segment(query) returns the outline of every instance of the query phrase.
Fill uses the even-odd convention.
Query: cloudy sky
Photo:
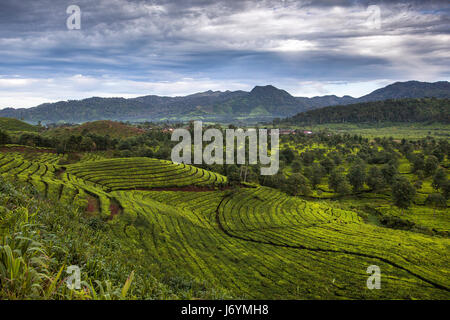
[[[45,102],[101,96],[133,97],[151,94],[174,96],[209,90],[250,90],[256,85],[272,84],[297,96],[312,96],[330,94],[360,96],[395,81],[415,80],[428,81],[450,80],[450,1],[365,1],[335,0],[303,1],[286,0],[222,1],[207,0],[149,1],[115,0],[0,0],[0,107],[30,107]],[[76,5],[81,9],[80,29],[69,30],[67,26],[75,23],[67,9],[70,5]]]

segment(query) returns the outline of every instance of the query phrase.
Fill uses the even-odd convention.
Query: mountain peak
[[[221,91],[217,91],[207,90],[209,91],[200,92],[189,95],[186,97],[202,97],[213,96],[217,96],[223,93]]]
[[[272,85],[267,85],[263,86],[256,86],[252,89],[250,93],[256,93],[273,92],[277,92],[282,91],[286,92],[283,90],[279,89]]]
[[[450,88],[450,82],[446,81],[442,81],[433,83],[423,82],[412,80],[413,81],[400,82],[396,82],[382,88],[376,90],[369,94],[359,98],[360,102],[365,102],[372,101],[390,99],[398,99],[414,97],[417,98],[430,97],[445,98],[449,96]]]
[[[263,98],[271,97],[272,98],[277,97],[285,99],[293,99],[295,98],[286,91],[281,89],[279,89],[272,85],[267,85],[265,86],[256,86],[251,90],[250,95],[254,97]]]

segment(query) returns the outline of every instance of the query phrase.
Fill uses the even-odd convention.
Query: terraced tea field
[[[174,164],[170,161],[144,158],[134,158],[130,159],[113,159],[72,165],[67,167],[67,173],[78,177],[84,180],[95,183],[110,190],[114,190],[167,187],[204,186],[221,185],[226,182],[225,177],[196,167],[182,164]]]
[[[341,209],[331,203],[306,201],[266,187],[240,187],[233,189],[225,187],[226,178],[218,174],[187,165],[179,165],[166,161],[145,158],[105,159],[93,157],[82,157],[79,163],[68,165],[57,165],[61,156],[54,154],[1,153],[0,158],[0,174],[12,176],[35,185],[44,195],[68,202],[77,202],[108,219],[116,237],[125,246],[137,250],[148,258],[148,277],[155,270],[166,271],[184,278],[192,277],[226,290],[238,298],[291,299],[412,299],[450,299],[450,242],[448,238],[386,228],[366,223],[354,211]],[[381,268],[381,290],[369,290],[366,285],[368,275],[366,271],[371,264]]]

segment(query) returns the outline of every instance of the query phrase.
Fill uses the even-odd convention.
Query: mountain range
[[[327,106],[344,105],[390,99],[435,97],[440,98],[450,98],[450,83],[446,81],[431,83],[415,81],[397,82],[358,98],[348,96],[338,97],[334,95],[321,96],[309,98],[305,97],[295,97],[284,90],[279,89],[271,85],[254,87],[250,92],[242,91],[208,91],[180,97],[170,97],[151,95],[128,99],[122,98],[104,98],[96,97],[80,100],[61,101],[54,103],[46,103],[30,108],[7,108],[0,110],[0,117],[18,118],[31,123],[53,123],[62,122],[79,123],[98,120],[112,120],[137,122],[146,121],[176,121],[199,120],[221,122],[229,122],[238,120],[253,121],[269,121],[275,118],[285,118],[302,112]]]

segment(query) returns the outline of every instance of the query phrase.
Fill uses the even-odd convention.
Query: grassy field
[[[150,275],[160,275],[160,281],[165,282],[164,274],[170,274],[173,279],[189,279],[195,283],[206,283],[219,293],[216,297],[274,299],[450,299],[449,255],[450,243],[448,238],[449,218],[446,213],[413,207],[406,217],[419,225],[442,231],[440,235],[382,226],[365,214],[364,205],[378,200],[378,220],[389,215],[401,215],[397,210],[385,205],[381,195],[355,198],[341,201],[300,199],[267,187],[225,187],[226,178],[218,174],[191,166],[173,164],[168,161],[144,158],[106,159],[99,155],[85,154],[78,163],[61,165],[67,156],[46,152],[20,151],[0,153],[0,174],[33,185],[40,194],[61,204],[74,204],[84,208],[88,216],[97,216],[107,222],[112,237],[120,243],[122,250],[135,252],[140,256],[135,261],[137,277],[144,278]],[[366,286],[367,275],[366,270],[369,265],[378,265],[382,272],[382,290],[368,290]],[[190,299],[201,295],[197,292],[184,295]],[[75,258],[69,258],[68,264],[77,264]],[[145,293],[143,287],[134,289]]]

